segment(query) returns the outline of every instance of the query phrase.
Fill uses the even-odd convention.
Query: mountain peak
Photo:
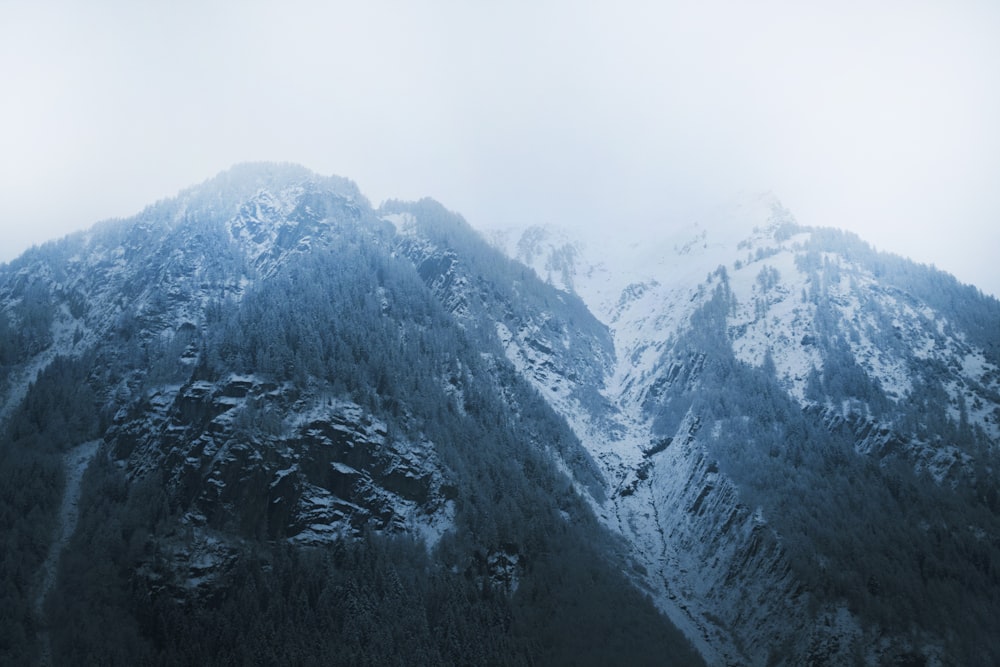
[[[211,637],[213,656],[265,634],[269,649],[328,641],[332,661],[392,663],[404,648],[371,631],[416,609],[406,627],[425,630],[420,663],[518,661],[517,645],[526,663],[642,663],[685,653],[653,645],[669,629],[629,583],[635,583],[713,664],[996,664],[1000,648],[993,636],[1000,508],[996,482],[1000,436],[1000,303],[930,268],[877,252],[852,234],[800,226],[772,193],[741,194],[699,216],[630,234],[618,225],[584,232],[537,225],[490,234],[492,248],[461,217],[434,200],[388,201],[374,212],[352,181],[290,164],[250,163],[236,166],[138,214],[27,254],[17,266],[0,266],[0,463],[0,513],[33,526],[0,535],[29,568],[3,582],[37,580],[46,525],[59,505],[60,450],[99,439],[101,449],[81,487],[80,526],[51,592],[57,602],[33,604],[58,650],[113,655],[119,638],[94,634],[77,618],[132,618],[137,650],[188,647],[188,637]],[[434,643],[499,633],[493,654]],[[31,663],[33,626],[24,625],[17,655],[0,652],[0,663]],[[289,583],[299,591],[270,609],[240,610],[262,598],[278,600]],[[578,627],[598,627],[628,638],[625,646],[600,635],[582,638]],[[321,544],[327,569],[296,549]],[[444,634],[434,629],[479,618],[484,624]],[[267,621],[226,639],[224,630],[262,618]],[[30,587],[6,588],[15,610]],[[100,609],[109,589],[120,608]],[[154,662],[151,653],[131,656],[130,663]]]
[[[273,190],[280,190],[291,186],[308,184],[328,190],[358,201],[366,199],[352,180],[336,175],[324,176],[296,163],[282,162],[246,162],[236,164],[199,184],[182,192],[196,191],[206,189],[239,192],[252,194],[260,189]]]
[[[370,203],[353,181],[336,175],[322,176],[300,165],[291,163],[257,162],[240,163],[225,170],[197,185],[184,189],[174,197],[158,202],[143,212],[148,217],[151,212],[155,217],[179,220],[185,217],[196,218],[227,219],[237,213],[242,205],[262,191],[266,191],[276,195],[292,187],[310,188],[330,192],[368,207]]]

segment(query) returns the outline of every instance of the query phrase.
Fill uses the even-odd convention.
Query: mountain
[[[194,664],[671,664],[682,665],[991,664],[1000,659],[1000,498],[997,493],[997,446],[1000,439],[1000,303],[942,273],[872,249],[852,234],[800,225],[771,195],[735,202],[679,232],[629,240],[535,227],[482,234],[432,199],[371,206],[354,183],[289,165],[253,164],[236,167],[141,212],[31,250],[0,269],[0,598],[0,653],[5,663]]]
[[[446,269],[443,240],[465,238],[494,264],[476,283],[481,294],[514,289],[510,321],[553,320],[536,309],[547,300],[572,302],[491,248],[454,215],[402,232],[344,179],[323,178],[289,165],[244,165],[152,206],[132,219],[108,222],[32,251],[0,269],[3,437],[0,441],[1,651],[4,664],[502,664],[612,662],[699,664],[690,644],[622,574],[631,566],[624,542],[600,525],[573,480],[599,495],[605,482],[571,431],[506,360],[497,334],[441,298],[432,280]],[[568,311],[602,329],[577,300]]]
[[[625,536],[646,573],[641,582],[711,664],[991,664],[997,660],[998,548],[997,445],[1000,440],[1000,303],[940,272],[873,249],[852,234],[803,226],[771,195],[734,201],[673,236],[636,241],[607,237],[583,242],[565,231],[538,227],[493,232],[493,244],[532,267],[554,287],[578,294],[612,335],[616,362],[608,372],[603,392],[614,409],[598,414],[574,402],[550,401],[574,428],[609,482],[609,501],[595,507],[605,524]],[[511,360],[529,367],[536,362],[512,355]]]

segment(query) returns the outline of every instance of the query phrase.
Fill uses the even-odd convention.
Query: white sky
[[[1000,288],[1000,1],[946,1],[567,2],[519,1],[186,2],[0,0],[0,261],[10,260],[29,246],[112,217],[123,217],[244,160],[296,161],[318,172],[349,176],[372,199],[434,197],[481,228],[525,222],[645,229],[685,221],[739,191],[772,190],[803,223],[848,228],[880,247],[944,269],[997,295]]]

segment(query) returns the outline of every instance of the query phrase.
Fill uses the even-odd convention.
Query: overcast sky
[[[1000,1],[574,2],[375,1],[329,2],[61,2],[0,0],[0,261],[10,260],[29,246],[112,217],[122,217],[248,159],[298,162],[318,172],[348,176],[372,199],[434,197],[481,228],[511,224],[610,225],[635,231],[685,222],[737,192],[773,191],[803,224],[835,226],[855,231],[877,246],[944,269],[994,294],[1000,290]]]

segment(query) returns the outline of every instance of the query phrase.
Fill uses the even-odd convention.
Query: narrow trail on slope
[[[82,477],[101,444],[98,439],[78,445],[66,452],[64,457],[65,487],[58,513],[56,535],[40,571],[41,581],[34,600],[34,611],[40,625],[39,638],[41,650],[40,664],[47,666],[52,664],[51,655],[51,641],[45,609],[45,602],[55,583],[59,560],[63,550],[75,531],[79,516],[79,504]]]

